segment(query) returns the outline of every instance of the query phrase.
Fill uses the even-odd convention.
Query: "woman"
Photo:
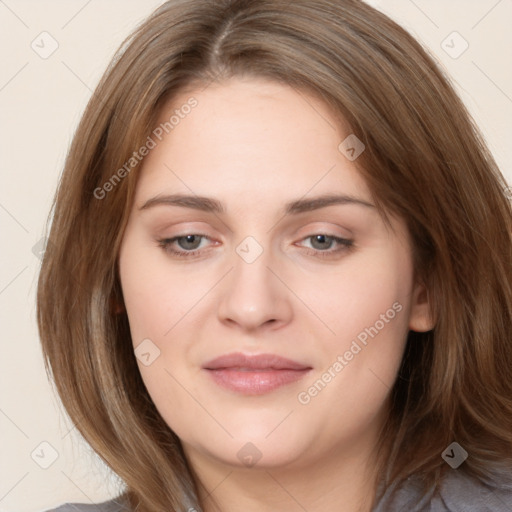
[[[38,323],[47,366],[65,406],[83,436],[127,486],[120,499],[98,505],[99,510],[178,511],[292,510],[325,511],[465,510],[496,511],[512,509],[512,269],[511,210],[503,178],[465,108],[431,58],[412,37],[383,14],[357,0],[242,1],[181,0],[166,2],[126,41],[93,95],[73,140],[55,202],[52,223],[38,287]]]

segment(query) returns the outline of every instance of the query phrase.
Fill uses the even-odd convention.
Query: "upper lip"
[[[204,369],[213,370],[231,368],[242,368],[268,370],[301,370],[310,369],[311,367],[283,357],[273,354],[266,354],[248,355],[241,353],[230,353],[216,358],[207,362],[203,366]]]

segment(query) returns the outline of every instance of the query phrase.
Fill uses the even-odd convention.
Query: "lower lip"
[[[243,371],[231,369],[206,370],[218,385],[225,388],[238,393],[250,395],[259,395],[267,393],[294,382],[304,377],[311,369],[307,368],[302,370],[292,370],[288,369],[278,370],[265,370]]]

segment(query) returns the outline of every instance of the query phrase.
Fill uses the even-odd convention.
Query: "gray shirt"
[[[512,483],[497,489],[489,487],[483,483],[470,477],[462,471],[453,469],[447,472],[438,491],[432,491],[426,496],[420,499],[419,481],[411,476],[406,484],[401,486],[391,502],[390,495],[393,487],[388,488],[382,498],[373,508],[372,512],[512,512]],[[97,504],[91,504],[69,503],[47,512],[131,512],[121,499],[120,498]],[[185,504],[182,512],[199,512]]]

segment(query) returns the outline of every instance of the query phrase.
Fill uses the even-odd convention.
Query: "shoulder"
[[[460,470],[450,470],[444,476],[439,486],[435,489],[431,489],[424,495],[421,491],[421,483],[416,477],[411,477],[392,494],[396,486],[390,486],[386,491],[381,499],[375,506],[372,512],[506,512],[512,512],[512,482],[505,483],[501,486],[497,484],[490,486]]]
[[[45,511],[48,512],[131,512],[127,504],[120,499],[115,499],[96,504],[74,503],[67,503],[53,509]]]
[[[474,478],[459,470],[454,469],[447,472],[441,484],[438,494],[433,501],[440,511],[456,512],[460,511],[469,512],[507,512],[512,511],[512,478],[500,485],[494,481],[492,486]],[[437,508],[433,508],[431,512],[436,512]]]

